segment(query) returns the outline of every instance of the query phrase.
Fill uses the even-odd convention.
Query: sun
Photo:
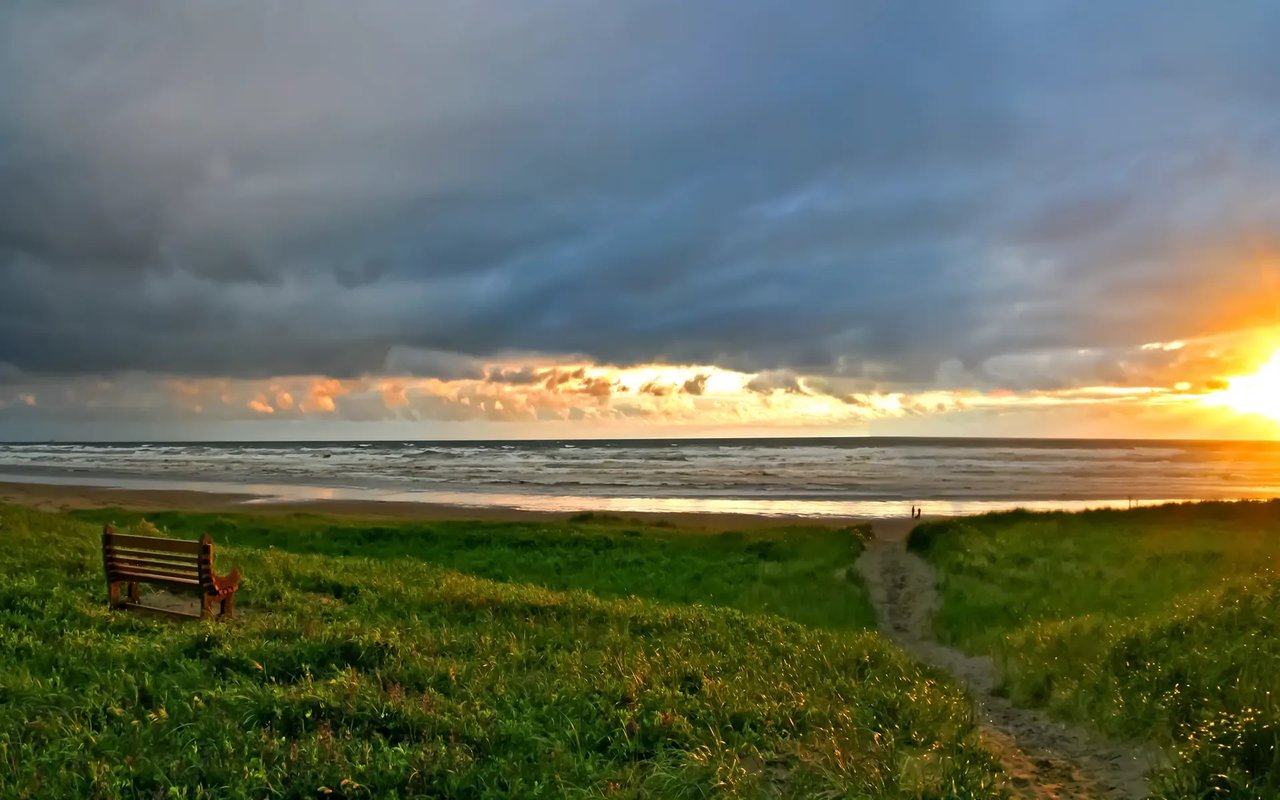
[[[1227,388],[1210,396],[1214,404],[1227,407],[1238,413],[1258,415],[1280,421],[1280,350],[1277,350],[1268,362],[1261,366],[1254,374],[1229,379]]]

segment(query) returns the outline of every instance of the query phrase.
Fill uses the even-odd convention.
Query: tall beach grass
[[[923,524],[913,531],[908,545],[930,559],[940,571],[941,608],[935,620],[940,636],[966,649],[994,654],[1004,671],[1005,686],[1016,702],[1038,706],[1116,736],[1153,739],[1170,749],[1174,765],[1157,776],[1153,796],[1171,799],[1210,797],[1274,798],[1280,795],[1280,536],[1280,501],[1265,502],[1186,504],[1122,511],[1099,511],[1076,514],[1018,512]]]

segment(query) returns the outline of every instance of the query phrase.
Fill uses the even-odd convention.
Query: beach
[[[754,752],[739,778],[761,795],[775,790],[785,764],[787,797],[858,787],[866,795],[1040,798],[1170,798],[1229,785],[1277,786],[1275,769],[1258,768],[1252,742],[1269,743],[1275,714],[1256,715],[1274,685],[1269,652],[1254,652],[1274,626],[1277,502],[1179,504],[1067,514],[1023,511],[958,518],[858,518],[643,512],[619,515],[372,500],[286,500],[252,493],[0,482],[0,564],[22,578],[0,594],[0,620],[14,636],[0,651],[13,703],[0,722],[27,749],[46,736],[53,747],[9,764],[12,786],[33,790],[92,746],[118,781],[148,780],[147,767],[117,766],[135,734],[161,752],[171,724],[229,741],[247,725],[256,738],[212,761],[175,760],[183,781],[231,781],[272,741],[285,741],[293,754],[253,780],[254,789],[278,788],[300,770],[319,787],[358,779],[379,787],[561,780],[629,786],[639,795],[667,796],[670,783],[652,742],[680,758],[679,781],[696,788],[710,779],[697,764],[708,752],[735,765]],[[234,621],[176,627],[151,615],[199,610],[198,600],[144,587],[141,610],[112,610],[104,600],[99,534],[106,523],[132,535],[214,539],[220,572],[234,566],[246,577]],[[53,695],[71,714],[50,717],[43,673],[85,669],[104,678]],[[152,700],[122,696],[114,677],[142,662],[142,673],[169,681]],[[1203,756],[1186,744],[1213,736],[1222,722],[1248,733]],[[75,721],[113,707],[104,738]],[[1064,688],[1061,703],[1037,693],[1047,679]],[[57,791],[70,797],[90,784],[67,776]],[[406,757],[426,747],[453,767]],[[381,767],[369,771],[361,742],[368,740]],[[1236,668],[1249,677],[1227,685],[1216,676]],[[1061,659],[1084,662],[1087,681]],[[822,750],[831,741],[860,759]]]
[[[0,503],[11,503],[51,511],[118,508],[134,511],[234,512],[270,515],[311,514],[365,520],[531,522],[563,521],[574,515],[566,512],[545,512],[506,508],[372,500],[318,500],[295,502],[253,502],[263,499],[257,495],[179,490],[120,489],[108,487],[59,484],[0,482]],[[713,531],[771,528],[790,523],[827,527],[840,527],[868,521],[853,517],[774,517],[758,515],[704,512],[652,512],[636,511],[624,516],[651,524],[668,524],[687,529]],[[874,519],[874,525],[883,535],[896,539],[903,539],[914,523],[907,514],[900,517]]]
[[[890,796],[908,796],[920,785],[970,785],[969,796],[1116,798],[1169,797],[1163,787],[1275,778],[1249,766],[1247,749],[1231,744],[1226,763],[1174,750],[1205,732],[1141,712],[1100,718],[1080,715],[1074,704],[1145,707],[1143,683],[1163,675],[1163,656],[1128,664],[1108,679],[1124,696],[1097,696],[1097,681],[1071,687],[1069,705],[1046,704],[1035,692],[1036,680],[1068,681],[1055,655],[1062,649],[1086,659],[1099,636],[1143,636],[1157,649],[1162,625],[1188,625],[1167,610],[1170,597],[1205,609],[1191,618],[1198,638],[1224,637],[1216,652],[1228,653],[1247,633],[1220,633],[1224,592],[1268,606],[1275,582],[1254,572],[1275,559],[1276,504],[1260,496],[1279,491],[1272,446],[1265,443],[1017,442],[537,443],[390,443],[46,445],[0,446],[0,516],[28,549],[14,564],[35,564],[45,533],[63,536],[67,574],[92,574],[100,526],[189,539],[211,534],[223,558],[248,570],[238,640],[259,652],[241,692],[282,661],[327,674],[332,687],[358,666],[382,676],[373,703],[402,703],[401,684],[425,669],[447,677],[492,662],[508,674],[511,654],[499,651],[440,664],[430,660],[437,624],[487,642],[499,631],[512,643],[535,632],[571,662],[578,702],[591,703],[596,671],[579,669],[615,646],[580,642],[580,632],[633,649],[626,661],[644,662],[655,635],[633,635],[638,614],[674,654],[690,648],[722,658],[743,635],[795,659],[816,659],[796,679],[835,718],[846,708],[841,680],[871,658],[879,665],[864,692],[899,674],[886,696],[933,714],[919,735],[958,754],[957,771],[895,767]],[[1250,724],[1247,708],[1268,685],[1262,678],[1229,690],[1212,688],[1219,669],[1266,660],[1217,655],[1186,663],[1194,685],[1232,725]],[[485,711],[535,732],[530,744],[490,743],[498,763],[563,728],[563,720],[529,722],[528,710]],[[678,654],[667,682],[718,681],[733,668]],[[756,654],[737,680],[764,686],[776,684],[771,655]],[[360,654],[382,651],[384,635],[418,642],[389,668]],[[829,763],[810,786],[874,785],[860,767],[837,775]],[[830,727],[799,725],[790,733],[822,741],[855,735],[837,722]],[[736,717],[716,718],[700,700],[685,712],[725,733]],[[300,642],[284,655],[269,649],[273,628],[284,624]],[[643,716],[596,733],[618,750]],[[149,607],[190,612],[191,599],[152,592]],[[663,741],[677,715],[657,700],[649,713]],[[1147,623],[1107,622],[1111,609],[1131,606]],[[744,634],[744,625],[781,619],[799,627]],[[886,734],[908,724],[896,712],[868,724]],[[506,689],[489,687],[472,695],[473,704],[498,704]],[[95,608],[96,592],[77,584],[72,597],[79,608]],[[1112,497],[1120,483],[1147,488],[1142,499]],[[1149,498],[1164,481],[1179,495],[1171,505]],[[290,707],[287,690],[262,712],[269,718]],[[1105,674],[1118,662],[1104,650],[1090,670]],[[1072,622],[1046,638],[1037,624],[1061,618]],[[1246,632],[1271,624],[1266,611],[1246,618]],[[785,747],[769,737],[759,741],[783,764]],[[338,618],[346,631],[313,652]],[[182,718],[222,736],[192,708]],[[553,621],[567,602],[573,609],[564,628]],[[323,672],[336,651],[354,658]],[[466,766],[466,780],[487,780],[485,771]],[[846,745],[862,753],[876,749],[855,737]],[[826,651],[848,662],[829,673]],[[590,758],[577,744],[564,748],[585,763]],[[1016,671],[1002,652],[1016,642]],[[344,735],[371,734],[344,720]],[[597,718],[584,711],[569,729]],[[53,630],[52,617],[30,617]],[[1089,574],[1087,591],[1071,587]],[[749,782],[774,780],[749,771]],[[342,755],[351,770],[360,756]]]
[[[60,443],[0,444],[0,482],[112,489],[117,497],[146,497],[159,490],[185,504],[211,502],[187,494],[214,495],[224,502],[288,508],[319,503],[332,510],[353,509],[382,514],[446,514],[498,519],[513,511],[537,514],[607,513],[822,519],[892,519],[909,516],[916,506],[933,516],[969,515],[1018,508],[1033,510],[1079,510],[1193,500],[1262,498],[1280,494],[1280,444],[1273,442],[1196,442],[1042,439],[828,438],[443,442],[439,441]]]

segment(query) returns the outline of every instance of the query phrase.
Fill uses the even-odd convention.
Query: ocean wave
[[[846,440],[754,443],[743,440],[719,443],[700,440],[632,443],[506,442],[94,443],[24,443],[0,445],[0,472],[31,476],[110,475],[140,478],[226,481],[233,474],[241,484],[281,482],[322,487],[361,487],[410,491],[426,486],[461,492],[499,488],[545,496],[760,498],[770,497],[890,500],[931,497],[960,501],[1136,498],[1176,497],[1186,499],[1280,495],[1280,443],[1128,443],[994,442],[988,445],[931,439],[851,444]]]

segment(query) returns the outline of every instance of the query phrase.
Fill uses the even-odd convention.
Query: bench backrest
[[[213,586],[212,557],[212,541],[206,536],[197,541],[180,540],[120,534],[108,526],[103,531],[103,557],[108,581],[136,581],[176,586],[209,588]]]

